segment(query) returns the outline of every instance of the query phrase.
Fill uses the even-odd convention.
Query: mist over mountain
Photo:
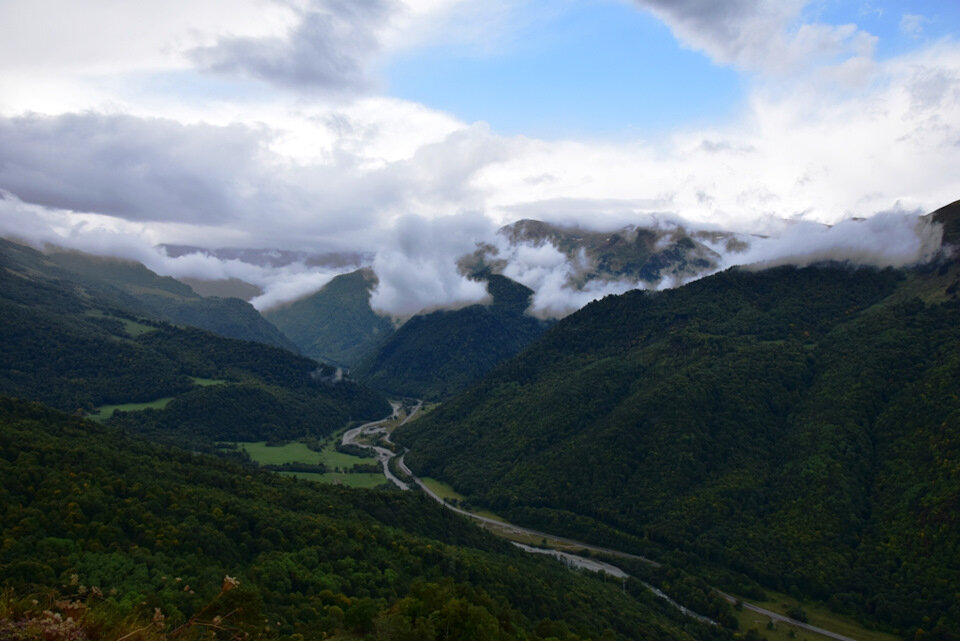
[[[377,278],[371,269],[365,268],[337,276],[316,293],[291,303],[265,311],[264,316],[282,331],[307,355],[329,363],[352,367],[394,331],[394,326],[390,318],[375,313],[370,306],[370,292],[376,286]]]
[[[214,440],[258,439],[328,434],[353,417],[378,418],[390,410],[383,397],[349,381],[327,384],[335,370],[276,345],[227,337],[160,315],[157,298],[168,302],[170,313],[195,317],[209,327],[255,332],[266,327],[288,344],[288,340],[246,303],[237,299],[202,299],[176,280],[156,276],[141,265],[75,254],[46,254],[0,239],[0,324],[5,342],[0,363],[0,394],[41,402],[64,411],[93,414],[103,406],[158,403],[152,410],[132,411],[115,418],[133,432],[145,432],[186,445],[211,447]],[[241,323],[250,317],[255,320],[249,328]]]
[[[534,291],[503,276],[495,274],[475,274],[477,280],[483,281],[491,295],[491,301],[454,310],[438,310],[414,316],[387,337],[358,364],[354,372],[365,384],[390,394],[430,399],[446,398],[463,390],[505,360],[515,355],[542,335],[550,323],[525,314]]]
[[[301,263],[309,267],[325,267],[342,268],[357,267],[370,261],[372,256],[357,252],[326,252],[322,253],[273,249],[241,248],[218,248],[210,249],[196,246],[168,244],[158,245],[168,256],[175,258],[192,254],[207,255],[223,261],[234,260],[262,267],[283,267],[297,263]]]
[[[113,291],[114,296],[122,291],[125,300],[137,302],[129,310],[153,319],[202,328],[227,337],[261,342],[296,352],[298,348],[275,327],[268,322],[249,304],[236,298],[202,297],[186,285],[170,277],[161,277],[137,262],[48,247],[43,259],[35,258],[30,261],[49,278],[65,278],[100,291]],[[27,252],[26,247],[16,251],[11,243],[7,243],[3,246],[12,255],[24,256]]]
[[[388,227],[310,249],[305,239],[269,248],[206,248],[196,243],[158,245],[122,230],[76,230],[68,235],[34,222],[43,212],[6,191],[0,201],[2,233],[29,241],[35,246],[54,244],[95,254],[137,260],[158,274],[211,281],[240,280],[264,291],[249,301],[259,310],[267,310],[316,293],[335,276],[365,266],[373,269],[379,282],[371,293],[371,306],[378,314],[405,319],[425,309],[454,309],[484,301],[489,293],[468,276],[470,264],[489,264],[492,270],[534,289],[531,312],[539,317],[559,318],[602,296],[635,288],[663,290],[729,266],[752,264],[802,264],[825,259],[878,266],[901,266],[923,261],[936,245],[936,230],[915,211],[897,205],[863,219],[849,218],[831,226],[798,217],[793,218],[770,216],[727,228],[687,221],[675,214],[649,214],[642,209],[624,210],[611,219],[601,207],[596,216],[581,215],[575,224],[549,208],[539,220],[528,218],[502,226],[481,213],[460,213],[429,218],[413,215],[396,216]]]
[[[960,268],[954,244],[960,227],[960,203],[954,203],[920,220],[892,220],[817,231],[819,248],[836,249],[811,266],[735,267],[674,289],[606,297],[561,320],[538,341],[458,397],[394,433],[397,441],[412,448],[406,459],[417,473],[447,480],[472,503],[532,526],[650,554],[677,549],[694,566],[710,563],[748,575],[767,587],[830,603],[831,607],[906,631],[929,625],[948,639],[960,620],[952,589],[956,579],[958,466],[960,362]],[[872,245],[871,233],[899,241],[882,253],[882,262],[930,258],[917,266],[880,268],[835,260],[853,248]],[[930,237],[891,235],[914,227],[930,232]]]

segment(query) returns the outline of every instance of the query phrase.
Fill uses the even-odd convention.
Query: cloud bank
[[[879,60],[874,36],[855,24],[828,24],[815,17],[808,1],[633,0],[632,6],[661,18],[681,43],[743,73],[744,100],[736,115],[663,132],[655,137],[541,139],[502,135],[483,122],[464,122],[451,114],[385,94],[376,72],[391,57],[427,42],[497,42],[524,6],[511,0],[237,0],[228,13],[215,0],[119,4],[105,0],[10,0],[0,5],[0,206],[0,233],[139,260],[161,274],[243,279],[265,288],[257,306],[270,306],[315,289],[334,274],[297,263],[272,272],[246,263],[199,256],[168,257],[154,247],[160,243],[370,253],[381,280],[374,299],[376,307],[396,316],[484,300],[483,288],[456,272],[456,261],[481,241],[497,243],[494,229],[522,217],[601,229],[668,219],[695,227],[778,236],[728,260],[773,263],[844,254],[867,264],[907,264],[927,246],[924,235],[896,217],[882,215],[865,227],[844,221],[892,211],[929,211],[960,197],[960,43],[922,40],[924,15],[906,14],[896,27],[919,44]],[[503,248],[509,274],[535,289],[534,308],[539,315],[563,315],[596,296],[650,284],[608,280],[569,286],[577,261],[544,246]],[[497,55],[478,44],[476,55]],[[884,247],[875,257],[868,243]]]

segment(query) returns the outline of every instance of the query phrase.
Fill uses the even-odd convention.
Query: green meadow
[[[463,495],[457,492],[451,485],[433,478],[427,477],[420,477],[420,481],[429,489],[442,499],[461,501],[465,499]],[[505,522],[503,518],[498,515],[487,510],[479,509],[469,509],[468,511],[479,516]]]
[[[237,442],[236,446],[243,450],[259,465],[281,465],[288,463],[323,464],[329,472],[324,473],[292,472],[280,472],[284,475],[310,480],[353,487],[372,488],[388,482],[382,473],[354,473],[349,471],[356,465],[375,463],[375,458],[364,458],[338,452],[335,447],[339,439],[339,434],[325,442],[320,452],[309,449],[303,442],[291,442],[278,446],[268,446],[265,441],[255,442]]]
[[[147,402],[110,405],[106,405],[99,407],[95,413],[90,414],[90,418],[99,421],[103,421],[111,417],[115,410],[126,411],[137,411],[149,409],[163,409],[176,397],[166,397]]]

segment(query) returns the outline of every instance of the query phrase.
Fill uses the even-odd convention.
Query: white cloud
[[[790,73],[822,64],[830,64],[850,58],[871,57],[876,43],[875,37],[857,28],[855,24],[833,25],[803,22],[803,10],[810,0],[733,0],[725,2],[710,0],[635,0],[639,5],[649,10],[668,25],[678,39],[693,48],[704,52],[718,63],[736,65],[751,70],[775,73]]]
[[[903,14],[899,24],[899,28],[901,32],[911,37],[918,38],[923,34],[924,26],[929,20],[923,16],[918,14]]]
[[[482,50],[481,34],[495,31],[509,45],[510,25],[525,4],[506,0],[411,0],[407,2],[327,0],[237,0],[226,13],[216,0],[171,0],[165,3],[118,3],[111,0],[6,0],[0,7],[0,186],[23,199],[0,202],[0,232],[40,239],[59,238],[79,248],[134,257],[165,273],[226,274],[266,286],[264,305],[316,286],[330,275],[306,271],[272,276],[240,265],[156,258],[156,242],[233,246],[377,250],[382,282],[376,304],[401,316],[434,305],[461,304],[483,298],[483,292],[456,273],[454,260],[497,225],[528,216],[600,229],[679,217],[738,231],[775,231],[783,218],[832,223],[891,209],[930,210],[960,197],[960,44],[946,40],[885,61],[873,58],[874,38],[853,25],[826,25],[805,19],[806,1],[637,0],[666,22],[682,41],[721,62],[750,70],[748,95],[736,120],[669,131],[657,139],[555,140],[500,136],[483,123],[467,123],[423,105],[375,94],[347,96],[373,84],[381,57],[426,44],[465,42]],[[564,292],[566,263],[546,265],[547,253],[514,257],[517,278],[537,285],[537,309],[559,314],[608,289]],[[332,90],[298,97],[235,78],[232,73],[293,86],[321,86]],[[190,66],[189,53],[226,77],[214,77]],[[906,15],[902,27],[911,30],[918,22]],[[281,291],[280,277],[296,283]],[[605,284],[612,291],[635,284]]]
[[[456,262],[460,257],[473,251],[477,242],[492,237],[495,229],[485,217],[473,214],[461,215],[429,220],[413,216],[401,218],[374,260],[373,267],[379,281],[371,296],[371,306],[376,310],[400,317],[407,317],[426,309],[442,307],[454,308],[488,300],[485,284],[465,278],[459,273]]]
[[[764,268],[787,264],[803,266],[826,261],[846,262],[857,265],[880,267],[902,267],[929,262],[941,248],[942,228],[916,215],[889,212],[878,214],[866,220],[847,220],[831,227],[802,222],[786,227],[782,234],[774,238],[756,239],[746,253],[727,257],[730,265],[737,264]]]
[[[252,78],[283,87],[301,91],[328,93],[354,92],[371,88],[372,82],[367,73],[371,60],[379,51],[378,31],[402,5],[392,0],[315,0],[298,12],[298,22],[283,35],[259,36],[223,36],[213,45],[197,47],[187,52],[188,57],[202,68],[213,72]]]

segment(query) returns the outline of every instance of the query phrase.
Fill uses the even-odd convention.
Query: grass
[[[138,411],[148,409],[164,409],[175,397],[164,397],[153,401],[141,403],[132,403],[112,405],[105,405],[97,408],[97,412],[90,415],[93,420],[103,421],[111,417],[115,410],[126,411]]]
[[[88,416],[94,420],[103,421],[111,417],[115,410],[126,411],[139,411],[149,409],[154,409],[163,410],[176,397],[163,397],[149,402],[106,405],[98,407],[96,412]],[[195,377],[190,377],[194,384],[200,386],[207,386],[228,383],[224,380],[210,379]]]
[[[388,481],[382,473],[355,473],[348,471],[358,464],[368,464],[375,463],[376,459],[358,457],[336,451],[335,446],[339,439],[339,435],[328,440],[320,452],[313,451],[301,442],[293,442],[280,446],[268,447],[265,441],[257,442],[238,442],[235,446],[246,451],[253,460],[261,465],[280,465],[287,463],[323,464],[328,470],[343,470],[324,473],[282,472],[280,474],[316,481],[353,487],[372,488],[383,484]]]
[[[900,637],[890,634],[865,628],[854,620],[831,611],[826,606],[815,603],[803,603],[802,608],[808,615],[809,619],[808,623],[861,641],[900,641]],[[763,602],[751,601],[751,603],[778,613],[785,614],[787,610],[799,604],[798,600],[783,594],[767,591],[768,600]],[[744,630],[748,629],[754,625],[753,621],[762,615],[744,610],[741,625]],[[825,638],[809,632],[797,630],[797,639],[802,639],[805,635],[809,640]],[[771,641],[777,641],[774,637],[764,632],[770,632],[761,627],[760,632]],[[782,638],[787,639],[785,630]],[[781,622],[780,626],[787,626]]]
[[[756,628],[760,636],[768,641],[835,641],[834,639],[800,628],[784,622],[775,622],[772,629],[767,627],[769,618],[757,613],[744,609],[740,611],[734,610],[740,625],[740,631],[744,633],[752,628]],[[790,636],[791,630],[794,636]]]
[[[455,491],[449,484],[430,477],[420,477],[420,479],[424,485],[441,498],[445,500],[448,499],[463,500],[465,497],[461,494]]]
[[[105,313],[100,310],[89,310],[84,313],[87,317],[106,318],[123,323],[124,330],[130,337],[135,338],[150,332],[157,331],[156,327],[137,322],[132,320],[111,315]]]
[[[332,484],[341,484],[349,487],[362,488],[374,488],[385,484],[387,481],[385,476],[381,474],[365,473],[324,473],[280,472],[280,474],[287,476],[291,476],[307,480]]]
[[[369,464],[375,462],[376,458],[365,458],[343,453],[336,450],[336,445],[340,439],[340,435],[338,434],[333,438],[329,439],[325,444],[320,453],[320,462],[324,464],[330,470],[340,469],[347,470],[358,464]]]
[[[430,477],[420,477],[420,479],[426,487],[444,500],[452,500],[461,501],[466,498],[451,487],[449,484]],[[469,509],[468,511],[476,515],[502,522],[507,522],[503,518],[498,515],[487,510],[479,509]]]
[[[296,442],[288,443],[282,446],[267,446],[265,441],[258,442],[241,442],[236,445],[246,451],[254,461],[261,465],[281,465],[285,463],[299,463],[316,464],[321,462],[319,453],[310,450],[304,443]]]
[[[124,324],[124,329],[130,336],[135,338],[145,334],[157,331],[157,328],[127,319],[118,319]]]

